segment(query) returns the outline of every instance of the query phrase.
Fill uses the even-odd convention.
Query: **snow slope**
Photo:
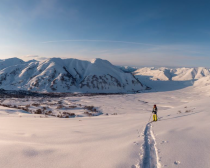
[[[25,114],[19,111],[2,107],[0,109],[0,120],[1,124],[0,135],[0,147],[2,152],[0,154],[0,167],[9,168],[19,168],[26,167],[35,168],[39,167],[46,168],[50,167],[55,168],[84,168],[88,167],[95,168],[142,168],[154,166],[158,168],[163,167],[178,168],[189,168],[196,167],[209,168],[210,164],[209,156],[210,142],[209,122],[210,118],[208,102],[209,102],[209,96],[205,95],[194,87],[190,86],[183,89],[161,92],[150,92],[138,94],[114,95],[86,97],[75,97],[61,98],[62,100],[79,104],[93,105],[102,111],[104,115],[96,117],[89,117],[65,119],[55,118],[46,118],[41,115],[29,114]],[[151,110],[154,103],[156,103],[159,109],[158,114],[159,122],[148,123],[151,114]],[[118,115],[110,115],[116,113]]]
[[[132,74],[125,73],[113,65],[109,62],[105,60],[100,59],[96,59],[91,62],[73,59],[52,58],[41,62],[31,62],[23,64],[20,64],[8,67],[0,71],[0,87],[4,89],[13,90],[24,90],[48,92],[73,92],[96,93],[119,93],[134,92],[146,89]]]
[[[188,168],[192,167],[199,168],[206,168],[210,167],[209,156],[210,158],[210,152],[209,154],[210,147],[209,138],[210,140],[209,125],[210,127],[209,121],[210,117],[208,103],[210,98],[202,98],[198,101],[196,96],[191,102],[184,104],[186,105],[177,106],[170,110],[161,112],[159,116],[161,117],[160,122],[155,123],[154,130],[156,134],[157,143],[159,147],[161,161],[163,166],[173,168],[173,167]]]
[[[206,77],[201,78],[194,82],[194,86],[193,84],[195,90],[199,91],[198,92],[203,94],[204,95],[210,95],[210,76],[206,76]]]
[[[174,75],[173,80],[186,80],[199,79],[206,76],[210,75],[210,73],[209,69],[203,67],[199,67],[197,68],[180,68],[176,69],[175,74],[174,72],[175,76]]]
[[[194,68],[182,68],[172,69],[161,67],[163,68],[142,68],[135,71],[134,74],[136,75],[147,76],[151,78],[149,79],[156,80],[161,80],[165,81],[169,80],[178,81],[185,81],[190,80],[199,79],[203,77],[208,76],[210,75],[210,70],[206,68],[202,67]]]
[[[171,80],[172,76],[171,71],[173,71],[167,68],[159,68],[157,69],[153,67],[149,68],[151,67],[144,67],[146,68],[142,68],[135,71],[134,74],[137,75],[147,76],[152,77],[149,79],[156,80]]]

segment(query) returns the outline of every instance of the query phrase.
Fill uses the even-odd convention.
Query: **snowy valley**
[[[1,59],[2,65],[0,75],[1,84],[0,97],[0,146],[1,150],[0,157],[0,167],[9,168],[21,168],[25,167],[36,168],[40,167],[45,168],[115,168],[205,168],[210,168],[210,141],[209,123],[210,117],[209,107],[210,95],[210,71],[206,68],[179,68],[175,69],[165,68],[142,68],[135,70],[132,74],[124,72],[107,61],[98,59],[91,62],[72,59],[63,60],[54,58],[40,62],[26,62],[18,61],[10,66]],[[158,122],[152,122],[151,114],[154,103],[158,108]],[[66,94],[67,91],[77,92],[73,94]]]

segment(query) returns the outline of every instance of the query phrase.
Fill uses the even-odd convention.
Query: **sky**
[[[0,0],[0,59],[16,57],[26,60],[34,59],[41,60],[52,57],[73,58],[88,60],[95,58],[100,58],[108,60],[112,63],[118,65],[141,66],[197,67],[198,66],[210,67],[210,1],[200,0],[116,0],[19,0]]]

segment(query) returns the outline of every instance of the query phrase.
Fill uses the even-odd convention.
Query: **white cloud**
[[[44,57],[37,55],[27,55],[25,56],[20,56],[20,58],[26,61],[33,60],[33,59],[39,61],[46,60],[44,59],[49,59],[49,57]]]
[[[36,58],[40,56],[36,55],[26,55],[26,57],[31,58]]]

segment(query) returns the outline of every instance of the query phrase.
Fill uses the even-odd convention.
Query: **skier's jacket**
[[[153,114],[157,114],[158,109],[156,108],[158,107],[153,107],[153,111],[152,112]]]

